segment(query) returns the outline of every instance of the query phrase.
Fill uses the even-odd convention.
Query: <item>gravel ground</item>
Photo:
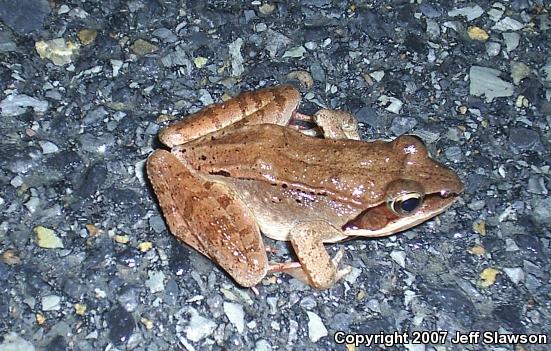
[[[551,336],[551,201],[550,192],[551,136],[551,20],[548,0],[476,1],[477,5],[451,1],[399,1],[347,2],[315,0],[283,2],[195,1],[182,2],[157,0],[99,1],[0,0],[0,350],[274,350],[278,349],[401,350],[550,350],[550,345],[491,344],[471,339],[468,345],[451,344],[456,332],[483,331]],[[260,295],[239,287],[215,265],[168,234],[143,168],[145,159],[159,145],[155,134],[167,122],[243,91],[283,82],[295,83],[303,92],[302,112],[311,113],[323,106],[353,111],[361,123],[364,138],[389,138],[405,133],[420,135],[437,158],[456,170],[467,186],[460,201],[440,217],[397,236],[376,240],[355,240],[330,247],[346,247],[345,263],[356,267],[351,275],[328,291],[318,292],[287,276],[268,276],[259,287]],[[394,345],[390,346],[338,345],[333,338],[337,331],[367,335],[425,331],[448,332],[446,343]],[[266,240],[279,250],[270,257],[278,262],[291,258],[287,244]]]

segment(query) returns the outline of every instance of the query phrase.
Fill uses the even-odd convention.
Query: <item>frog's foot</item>
[[[301,266],[300,262],[296,262],[290,261],[292,262],[275,263],[271,263],[269,264],[267,273],[271,273],[286,272],[287,274],[287,271],[299,268],[301,268]]]
[[[268,269],[268,273],[275,273],[282,272],[290,275],[294,278],[308,285],[313,285],[311,280],[308,275],[304,270],[300,262],[285,262],[283,263],[274,263],[270,264]],[[344,266],[343,268],[336,271],[335,276],[333,283],[338,281],[347,275],[351,272],[352,268],[351,266]],[[333,258],[332,260],[333,266],[337,268],[344,254],[344,249],[342,247]]]
[[[343,256],[343,250],[339,251],[332,260],[324,246],[323,241],[334,241],[343,237],[342,231],[328,223],[324,221],[310,221],[300,223],[293,228],[290,233],[290,240],[301,265],[301,268],[284,270],[296,278],[309,284],[319,289],[327,289],[333,285],[340,279],[350,272],[350,266],[340,270],[337,270],[338,265]]]
[[[321,136],[320,129],[315,122],[313,116],[308,115],[300,113],[295,111],[288,125],[288,127],[296,130],[306,135],[316,137]]]
[[[335,281],[338,281],[343,278],[347,275],[352,272],[352,266],[346,265],[342,268],[338,270],[337,270],[336,274]],[[341,247],[337,253],[333,258],[332,261],[335,267],[338,267],[341,260],[344,255],[344,248]]]
[[[355,117],[350,113],[342,111],[322,109],[317,112],[313,117],[314,122],[322,129],[325,138],[334,139],[349,139],[360,140],[358,128],[358,123]]]

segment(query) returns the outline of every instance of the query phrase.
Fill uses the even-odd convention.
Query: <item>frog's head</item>
[[[455,172],[430,157],[423,142],[416,137],[405,135],[397,138],[392,142],[393,153],[397,156],[397,170],[394,174],[384,185],[384,196],[381,201],[365,210],[355,219],[348,224],[345,229],[351,229],[354,235],[374,237],[390,235],[412,227],[429,219],[439,214],[447,209],[458,199],[458,195],[463,191],[463,184]]]

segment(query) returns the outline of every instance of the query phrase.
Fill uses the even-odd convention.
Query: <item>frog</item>
[[[382,140],[369,141],[361,140],[357,120],[351,113],[339,110],[322,109],[310,116],[298,112],[301,97],[298,88],[285,84],[245,92],[226,101],[208,106],[162,129],[157,137],[169,150],[159,148],[148,157],[146,165],[147,174],[169,229],[176,239],[188,245],[213,261],[243,287],[255,287],[270,273],[285,272],[319,290],[328,289],[352,271],[350,266],[339,267],[344,253],[343,247],[332,258],[325,245],[359,237],[374,238],[387,236],[406,230],[440,214],[454,204],[463,190],[463,184],[455,172],[430,156],[423,142],[413,135],[402,135],[390,141]],[[275,240],[289,242],[297,258],[284,262],[270,262],[262,235]],[[311,135],[298,127],[301,120],[314,124],[321,135]]]

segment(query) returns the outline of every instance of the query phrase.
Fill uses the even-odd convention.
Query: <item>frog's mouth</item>
[[[358,215],[355,219],[347,223],[342,229],[350,235],[356,236],[375,237],[379,237],[391,235],[415,226],[447,210],[453,203],[457,201],[459,194],[451,193],[437,193],[433,194],[426,194],[421,205],[409,214],[398,214],[391,209],[386,202],[380,204],[365,210]]]

